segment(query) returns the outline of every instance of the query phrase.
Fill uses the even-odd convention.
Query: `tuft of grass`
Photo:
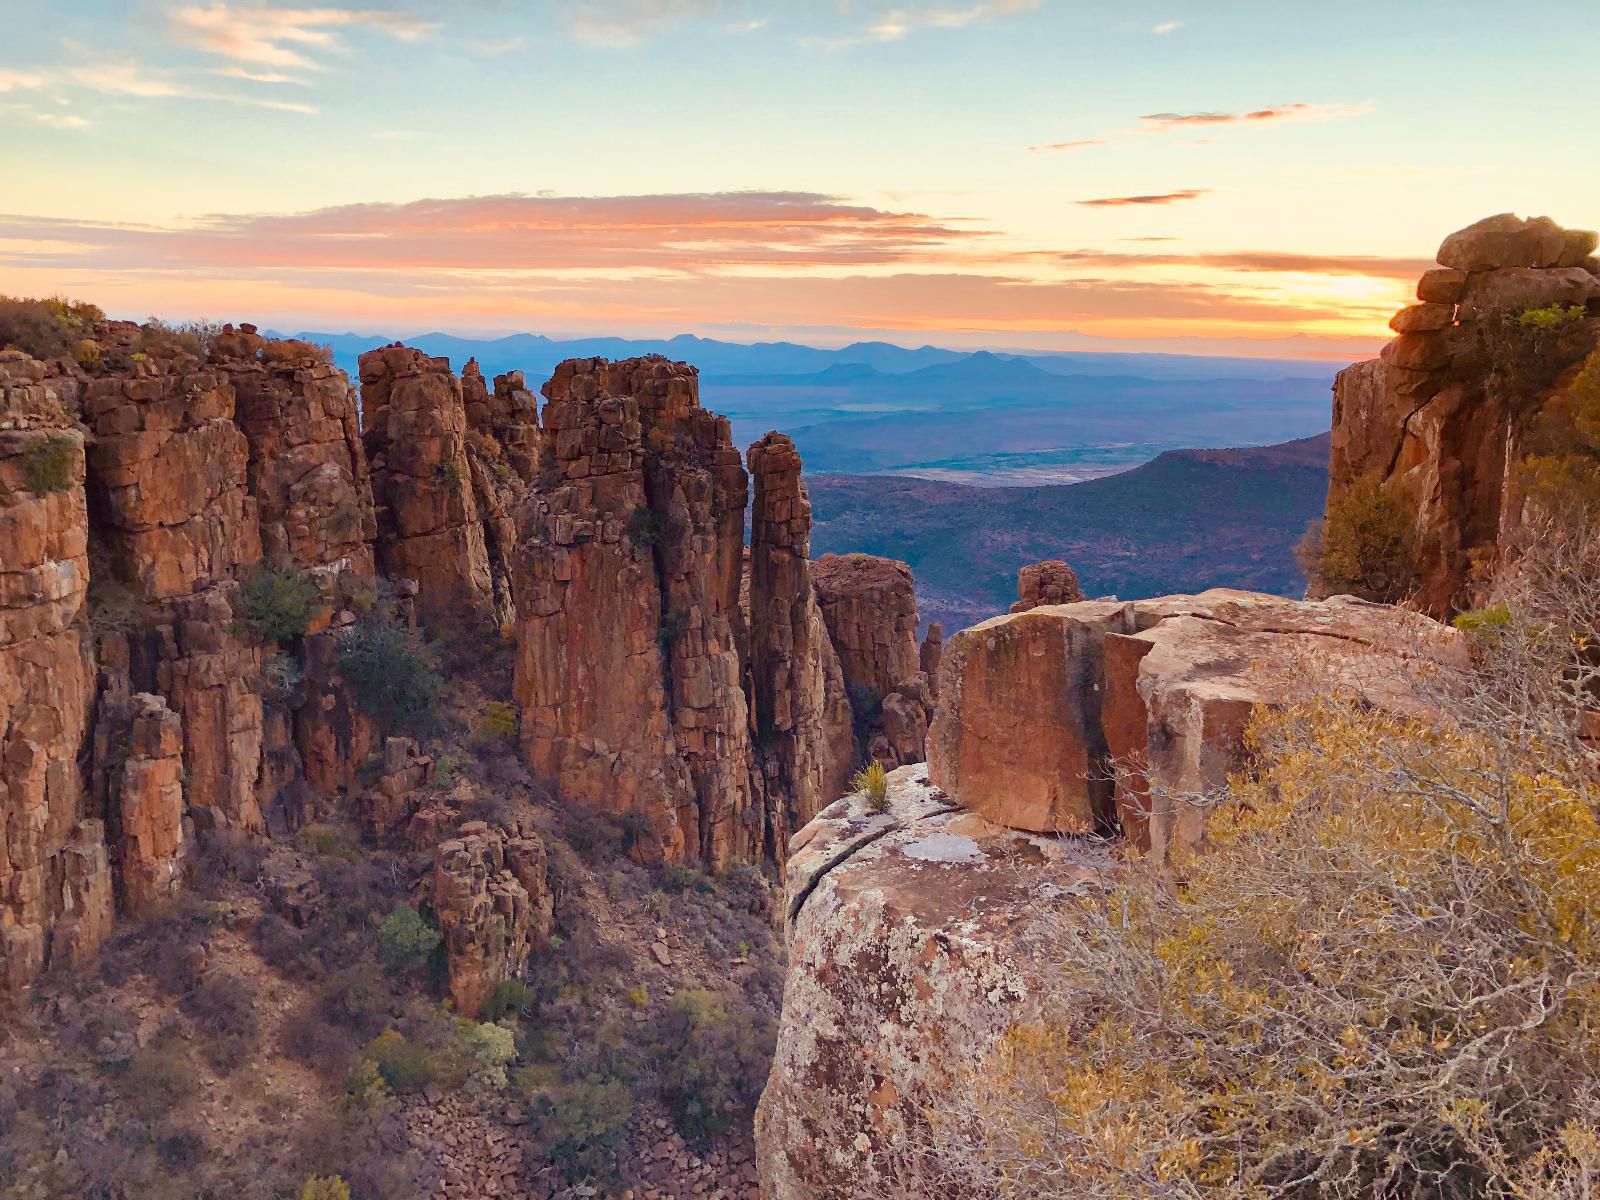
[[[887,811],[889,804],[888,794],[887,771],[881,762],[875,759],[851,778],[850,785],[852,790],[864,795],[872,812],[879,813]]]

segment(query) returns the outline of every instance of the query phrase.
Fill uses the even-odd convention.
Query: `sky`
[[[1363,0],[514,0],[296,0],[0,0],[0,293],[85,298],[124,318],[249,320],[281,329],[706,336],[833,345],[863,339],[997,348],[1161,350],[1346,358],[1371,352],[1446,233],[1494,212],[1544,213],[1571,227],[1600,223],[1600,116],[1568,83],[1590,78],[1600,19],[1595,0],[1367,2]]]

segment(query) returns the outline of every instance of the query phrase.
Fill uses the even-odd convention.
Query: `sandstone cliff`
[[[1419,303],[1401,310],[1390,323],[1397,335],[1378,358],[1352,366],[1338,376],[1334,393],[1329,512],[1358,481],[1373,480],[1415,516],[1418,541],[1415,585],[1421,607],[1441,617],[1470,604],[1473,578],[1520,519],[1522,501],[1517,472],[1528,428],[1563,369],[1578,361],[1600,340],[1600,265],[1593,257],[1597,239],[1593,232],[1562,229],[1546,218],[1524,220],[1502,213],[1446,237],[1438,253],[1439,268],[1427,271],[1418,283]],[[1581,315],[1562,336],[1548,336],[1518,320],[1524,311],[1550,306]]]

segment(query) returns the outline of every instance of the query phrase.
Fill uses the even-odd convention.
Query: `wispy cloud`
[[[1437,264],[1424,259],[1372,256],[1333,255],[1263,251],[1246,251],[1223,253],[1126,253],[1096,250],[1075,250],[1055,253],[1056,260],[1074,267],[1104,269],[1180,266],[1255,273],[1355,276],[1411,282],[1425,270]],[[1128,242],[1157,243],[1177,240],[1169,237],[1139,237],[1119,239]]]
[[[168,18],[168,33],[178,43],[239,62],[274,68],[315,69],[323,65],[309,55],[313,50],[334,51],[342,45],[336,31],[365,27],[398,39],[411,41],[423,39],[438,28],[437,24],[404,12],[376,9],[313,8],[277,9],[262,7],[236,7],[222,2],[205,6],[187,6],[174,10]]]
[[[303,114],[313,114],[318,110],[310,104],[272,99],[243,93],[225,92],[202,86],[169,69],[151,68],[134,58],[118,58],[80,46],[71,46],[81,62],[0,76],[0,92],[26,89],[54,95],[58,102],[65,102],[65,93],[84,91],[122,98],[148,100],[191,99]],[[64,125],[60,127],[83,128],[76,125]]]
[[[1167,35],[1175,32],[1183,26],[1183,22],[1178,20],[1170,20],[1155,25],[1151,31],[1154,35]]]
[[[0,94],[20,90],[32,90],[42,87],[47,81],[45,76],[37,72],[0,69]]]
[[[209,74],[227,78],[233,78],[263,84],[283,84],[301,86],[309,86],[309,81],[302,77],[276,72],[252,70],[241,66],[228,66],[208,69]]]
[[[1135,195],[1097,198],[1076,201],[1077,205],[1089,207],[1160,206],[1198,199],[1210,193],[1210,189],[1186,189],[1163,193]]]
[[[650,36],[678,22],[710,16],[722,6],[719,0],[581,0],[566,5],[565,31],[576,40],[595,46],[624,48],[638,45]]]
[[[1110,144],[1104,139],[1080,139],[1076,140],[1032,145],[1028,147],[1029,151],[1035,153],[1055,153]]]
[[[81,130],[89,128],[92,123],[87,119],[74,114],[65,114],[50,112],[31,112],[32,117],[38,122],[53,128],[68,130]]]
[[[1259,125],[1273,123],[1340,120],[1366,115],[1374,110],[1372,104],[1318,104],[1294,102],[1243,112],[1204,111],[1188,113],[1164,112],[1145,115],[1138,118],[1146,131],[1163,132],[1195,128],[1234,125]]]

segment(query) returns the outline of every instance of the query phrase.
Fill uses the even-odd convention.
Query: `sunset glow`
[[[1518,14],[1471,4],[1343,5],[1335,16],[1257,3],[1099,6],[1020,0],[962,6],[661,0],[295,8],[275,4],[98,0],[52,9],[0,0],[21,33],[0,52],[0,292],[89,295],[120,316],[248,318],[292,327],[787,337],[827,345],[869,336],[960,345],[1165,349],[1344,357],[1372,350],[1445,230],[1494,211],[1546,211],[1567,224],[1592,224],[1600,170],[1540,113],[1515,71],[1472,71],[1473,63],[1539,54],[1547,72],[1582,69],[1576,40],[1549,47],[1517,30]],[[1445,18],[1461,33],[1447,53],[1423,54],[1422,29]],[[1538,21],[1582,20],[1582,2],[1539,5]]]

